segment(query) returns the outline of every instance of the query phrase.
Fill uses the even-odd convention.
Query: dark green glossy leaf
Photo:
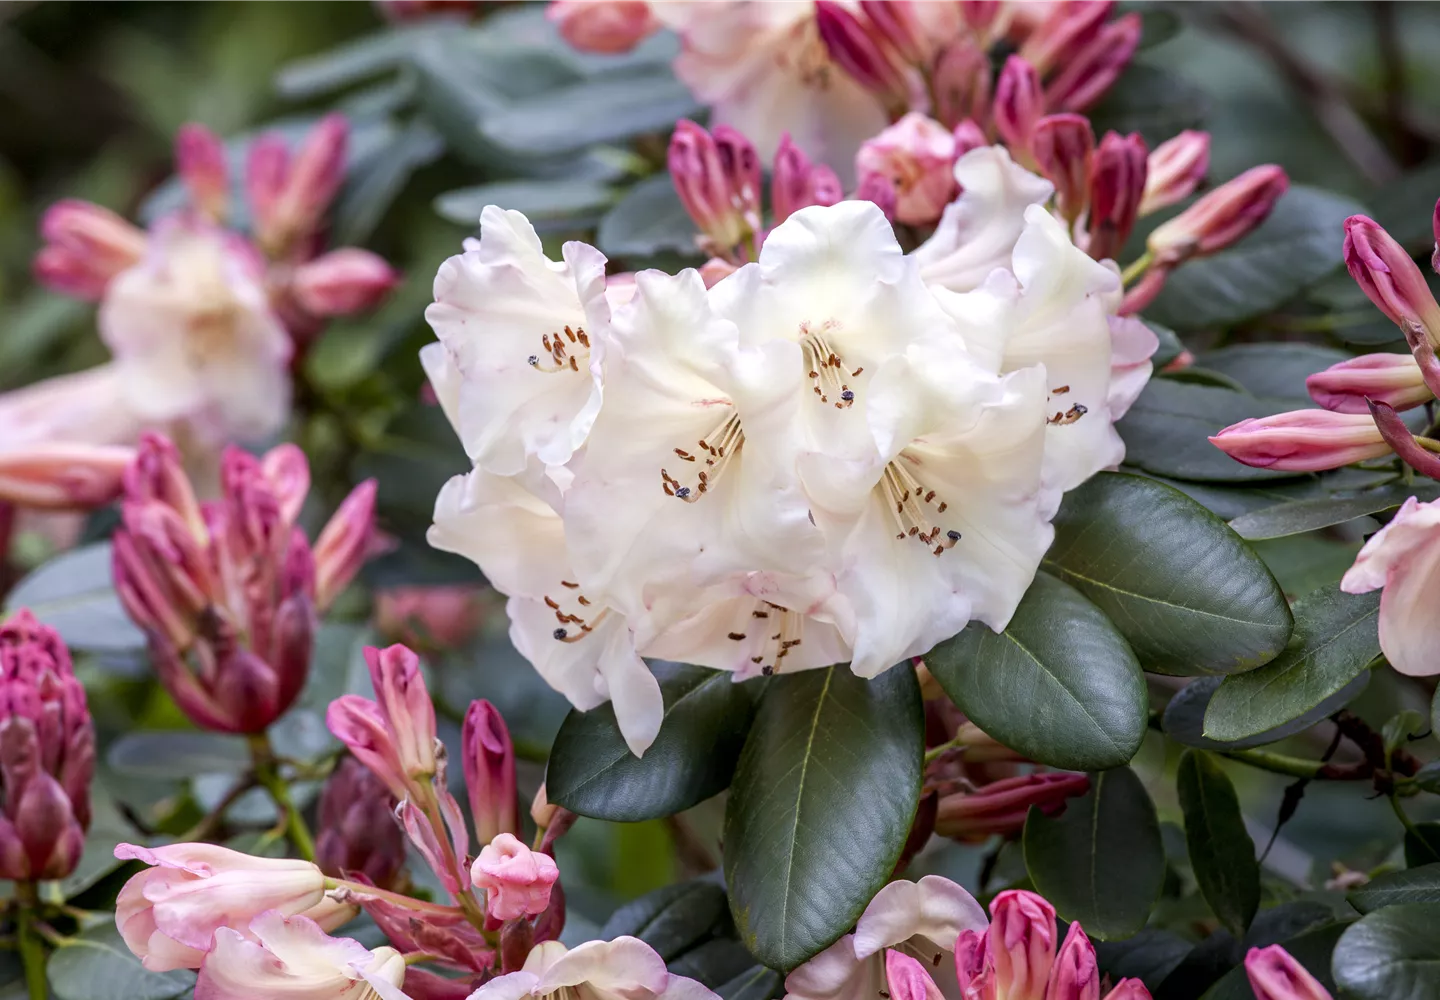
[[[47,964],[47,975],[54,994],[62,1000],[167,1000],[189,993],[195,982],[195,974],[185,970],[157,973],[146,970],[121,939],[114,925],[108,922],[83,932],[52,953]]]
[[[667,886],[649,893],[617,909],[601,930],[599,938],[609,940],[624,935],[636,937],[651,945],[668,963],[728,923],[725,889],[713,881],[697,879],[688,882]]]
[[[1205,752],[1192,749],[1182,755],[1178,771],[1177,788],[1184,819],[1188,852],[1201,893],[1221,922],[1238,938],[1245,933],[1258,908],[1260,895],[1260,875],[1253,842],[1247,832],[1236,792],[1229,778],[1217,762]]]
[[[1331,922],[1278,942],[1265,943],[1279,943],[1328,990],[1335,990],[1335,985],[1331,973],[1331,956],[1339,939],[1350,924],[1346,922]],[[1203,1000],[1255,1000],[1243,963],[1237,964],[1204,993]],[[1259,947],[1263,945],[1246,941],[1248,946]],[[1163,991],[1156,996],[1166,996]],[[1243,954],[1237,957],[1243,961]]]
[[[1123,133],[1140,131],[1151,148],[1186,129],[1201,127],[1209,108],[1209,100],[1203,90],[1185,78],[1155,66],[1136,62],[1129,66],[1102,100],[1089,112],[1097,136],[1110,129]]]
[[[918,683],[907,664],[869,680],[855,677],[845,664],[773,678],[763,696],[734,777],[726,811],[724,865],[732,912],[742,941],[767,966],[788,971],[824,949],[846,932],[890,875],[910,830],[919,798],[923,744],[923,718]]]
[[[1190,261],[1175,271],[1147,313],[1158,321],[1181,331],[1233,324],[1273,310],[1340,266],[1344,219],[1364,211],[1364,207],[1344,196],[1310,187],[1291,186],[1264,224],[1234,246],[1210,257]]]
[[[1440,903],[1407,903],[1386,907],[1366,916],[1346,930],[1335,947],[1332,963],[1336,982],[1346,995],[1363,1000],[1431,1000],[1440,995]]]
[[[243,737],[209,732],[185,731],[129,732],[110,745],[106,758],[108,766],[121,774],[152,779],[181,780],[208,773],[241,773],[251,766],[250,754]]]
[[[386,31],[363,37],[315,56],[290,63],[277,75],[275,83],[277,90],[286,97],[303,99],[334,91],[394,69],[403,64],[419,39],[440,33],[456,31],[454,24],[439,25],[433,22],[423,22],[414,25],[393,27]]]
[[[678,976],[684,976],[698,981],[713,990],[754,969],[754,959],[745,947],[732,938],[717,937],[705,941],[683,953],[668,963],[670,974]]]
[[[1146,324],[1156,336],[1159,343],[1157,348],[1151,358],[1152,363],[1156,371],[1160,370],[1173,361],[1186,349],[1183,343],[1174,331],[1160,324],[1146,320]]]
[[[1080,921],[1089,935],[1104,941],[1127,937],[1142,929],[1162,889],[1165,871],[1165,857],[1155,808],[1139,779],[1127,766],[1093,774],[1091,788],[1085,796],[1070,800],[1061,815],[1049,818],[1033,807],[1026,822],[1023,838],[1025,864],[1036,890],[1054,905],[1058,913],[1069,921]]]
[[[783,979],[779,973],[762,965],[755,965],[715,989],[723,1000],[773,1000],[784,993]]]
[[[425,122],[415,121],[404,129],[391,143],[352,172],[332,211],[331,244],[358,244],[367,241],[415,171],[437,159],[445,148],[439,134]]]
[[[144,636],[128,617],[112,584],[111,547],[106,541],[64,553],[48,561],[19,581],[6,598],[5,609],[8,613],[28,607],[41,622],[56,629],[71,649],[102,651],[135,649],[145,646]]]
[[[601,221],[597,234],[597,246],[605,253],[613,257],[648,257],[664,252],[671,252],[698,257],[696,242],[697,228],[681,202],[668,173],[659,173],[637,183]]]
[[[1125,978],[1139,978],[1153,994],[1158,990],[1160,984],[1191,951],[1193,944],[1171,931],[1147,928],[1134,936],[1120,941],[1095,943],[1098,964],[1102,975],[1108,975],[1113,983]]]
[[[547,764],[546,786],[549,799],[581,815],[616,821],[637,821],[675,814],[727,788],[755,711],[750,688],[735,683],[731,673],[690,666],[658,663],[654,665],[665,704],[665,716],[655,741],[641,758],[634,757],[625,743],[610,702],[586,713],[570,712],[557,735]]]
[[[1102,473],[1066,495],[1055,520],[1056,536],[1044,567],[1077,588],[1111,618],[1146,670],[1175,674],[1231,673],[1255,668],[1283,651],[1293,626],[1289,605],[1272,575],[1252,549],[1212,513],[1177,490],[1151,479],[1119,473]]]
[[[1440,488],[1421,484],[1410,485],[1392,484],[1349,497],[1323,497],[1284,503],[1243,514],[1230,521],[1231,528],[1248,541],[1289,536],[1344,523],[1367,515],[1395,510],[1411,495],[1425,502],[1440,497]]]
[[[1204,735],[1205,713],[1212,698],[1225,679],[1220,677],[1200,677],[1189,683],[1169,701],[1162,719],[1162,730],[1173,739],[1187,746],[1218,751],[1239,750],[1273,743],[1304,731],[1352,701],[1365,689],[1370,678],[1370,671],[1364,671],[1344,687],[1292,721],[1249,737],[1231,741],[1215,740]]]
[[[1350,684],[1380,652],[1378,634],[1379,592],[1357,595],[1326,588],[1306,595],[1294,605],[1295,631],[1290,644],[1277,658],[1252,672],[1226,678],[1211,700],[1205,716],[1205,734],[1215,740],[1232,741],[1254,736],[1302,717]]]
[[[1440,190],[1440,163],[1431,162],[1409,171],[1397,180],[1380,187],[1370,199],[1373,210],[1373,218],[1395,239],[1413,252],[1429,252],[1433,244],[1432,217],[1437,194]]]
[[[1045,573],[1039,573],[1002,634],[975,622],[925,656],[927,667],[965,714],[993,737],[1037,761],[1072,770],[1101,770],[1127,763],[1139,748],[1146,727],[1147,711],[1144,679],[1134,655],[1109,619],[1077,590]]]
[[[1434,821],[1414,823],[1413,829],[1407,829],[1404,838],[1404,853],[1407,866],[1411,868],[1440,863],[1440,822]]]
[[[1440,903],[1440,863],[1429,863],[1399,871],[1383,874],[1350,892],[1346,898],[1360,913],[1367,913],[1389,906],[1407,903]]]
[[[1257,396],[1300,401],[1304,405],[1311,405],[1306,383],[1308,376],[1352,357],[1349,352],[1323,346],[1298,342],[1267,342],[1238,344],[1197,354],[1195,364],[1235,379],[1245,390]]]
[[[1243,419],[1270,415],[1295,408],[1293,402],[1265,399],[1215,386],[1183,383],[1164,377],[1152,380],[1116,427],[1126,444],[1126,463],[1160,475],[1198,481],[1243,482],[1293,477],[1293,473],[1251,467],[1235,461],[1208,441],[1208,437]]]

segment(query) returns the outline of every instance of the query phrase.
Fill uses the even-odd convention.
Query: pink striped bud
[[[897,59],[867,19],[863,20],[833,0],[817,0],[815,7],[816,24],[821,39],[831,59],[864,88],[876,96],[894,118],[902,114],[910,105],[910,85]]]
[[[501,833],[482,849],[471,870],[472,883],[486,891],[486,913],[492,920],[505,921],[540,915],[549,905],[551,888],[559,877],[558,867],[549,855],[530,850],[510,833]]]
[[[325,611],[359,572],[372,548],[375,532],[374,516],[377,487],[377,481],[371,479],[358,484],[341,504],[323,529],[314,547],[315,595],[317,610]]]
[[[191,535],[201,542],[206,538],[205,522],[189,479],[184,470],[179,451],[167,437],[153,431],[141,435],[131,466],[125,471],[123,484],[127,501],[138,503],[155,501],[173,510]]]
[[[822,164],[814,164],[792,141],[788,132],[782,135],[773,166],[771,185],[771,212],[774,224],[778,225],[799,209],[813,205],[833,205],[842,199],[843,194],[838,177],[833,170]]]
[[[1367,217],[1357,215],[1345,220],[1344,258],[1349,273],[1371,301],[1403,330],[1422,332],[1432,346],[1440,346],[1440,309],[1422,273],[1408,253],[1379,225]]]
[[[488,700],[475,700],[467,710],[462,729],[463,770],[478,841],[489,842],[503,833],[520,833],[514,750],[508,729],[500,713]]]
[[[14,618],[0,626],[0,780],[5,797],[0,822],[0,877],[15,880],[61,879],[72,873],[80,859],[91,817],[89,791],[95,760],[95,735],[83,687],[75,677],[68,651],[55,630],[41,624],[24,608]]]
[[[887,219],[893,222],[896,216],[898,194],[894,183],[889,178],[879,174],[872,173],[862,177],[853,199],[873,202],[879,207]]]
[[[1083,112],[1096,103],[1113,85],[1132,59],[1138,47],[1142,29],[1140,16],[1133,12],[1105,26],[1089,43],[1064,65],[1063,69],[1046,86],[1045,99],[1048,106],[1056,110]]]
[[[962,37],[953,41],[940,52],[931,79],[932,91],[934,95],[934,116],[952,130],[967,120],[985,121],[989,113],[992,70],[987,52],[968,38]]]
[[[952,793],[939,797],[934,831],[942,836],[962,842],[979,843],[994,835],[1013,836],[1021,832],[1031,806],[1039,807],[1047,816],[1061,812],[1069,798],[1085,794],[1089,788],[1089,779],[1083,774],[1047,772],[1002,779],[982,786],[975,791]]]
[[[251,142],[247,154],[244,176],[245,191],[256,230],[273,225],[272,221],[289,172],[289,152],[285,140],[277,134],[267,133],[259,136]]]
[[[1308,970],[1298,962],[1280,945],[1272,945],[1266,948],[1253,948],[1247,953],[1244,964],[1247,976],[1257,1000],[1332,1000],[1331,995]]]
[[[993,111],[995,127],[1017,158],[1028,159],[1032,131],[1045,111],[1045,101],[1038,72],[1026,61],[1018,55],[1012,55],[1007,60],[996,83]]]
[[[58,511],[89,511],[108,504],[121,494],[123,473],[134,457],[134,449],[128,447],[62,443],[56,442],[33,447],[0,452],[0,500],[28,508]]]
[[[229,180],[225,149],[219,138],[202,124],[190,123],[181,127],[177,133],[175,143],[175,158],[177,171],[188,192],[195,207],[213,221],[223,221],[227,212],[229,192]]]
[[[933,44],[925,25],[920,21],[913,0],[860,0],[859,5],[873,32],[881,38],[885,44],[907,62],[918,67],[928,67],[933,55]]]
[[[1367,399],[1374,399],[1388,404],[1396,410],[1403,410],[1424,404],[1435,398],[1426,384],[1419,364],[1410,354],[1377,353],[1360,356],[1335,364],[1306,378],[1306,384],[1311,398],[1322,407],[1338,412],[1356,414],[1369,412]]]
[[[1092,162],[1095,146],[1093,130],[1087,118],[1073,113],[1041,117],[1035,128],[1032,140],[1032,154],[1041,173],[1055,186],[1057,206],[1064,217],[1073,224],[1089,202]]]
[[[1025,39],[1019,54],[1042,74],[1048,74],[1052,68],[1068,64],[1097,37],[1116,6],[1114,0],[1084,0],[1084,2],[1065,2],[1052,4],[1049,16]]]
[[[1138,133],[1122,136],[1112,131],[1103,137],[1093,157],[1091,176],[1088,255],[1097,260],[1112,259],[1120,253],[1134,226],[1146,183],[1148,149]]]
[[[355,695],[345,695],[330,704],[326,717],[327,728],[363,763],[384,781],[396,799],[426,796],[429,779],[435,775],[439,766],[436,757],[435,714],[415,654],[404,646],[394,645],[383,650],[368,646],[364,651],[376,697],[374,701]]]
[[[268,451],[261,459],[261,470],[271,486],[279,503],[281,519],[288,524],[295,524],[310,488],[310,475],[307,458],[302,450],[294,444],[284,443]]]
[[[66,199],[51,206],[41,218],[40,233],[46,245],[35,258],[34,273],[37,281],[56,292],[87,300],[98,300],[116,275],[140,262],[148,243],[145,233],[108,209],[85,201]]]
[[[884,952],[885,978],[890,1000],[944,1000],[944,996],[926,967],[915,958],[891,947]]]
[[[1207,132],[1187,130],[1159,145],[1149,156],[1145,190],[1140,209],[1140,215],[1144,216],[1182,200],[1194,192],[1203,180],[1208,169],[1210,137]]]
[[[1095,950],[1079,923],[1075,922],[1070,925],[1065,939],[1057,954],[1045,995],[1046,1000],[1100,1000],[1099,974]]]
[[[671,179],[687,212],[700,230],[708,244],[721,251],[729,251],[743,242],[749,230],[741,208],[737,203],[719,146],[709,132],[691,121],[682,120],[677,123],[669,145],[667,160]]]
[[[753,230],[758,230],[760,225],[760,205],[762,182],[762,170],[758,154],[748,139],[736,129],[721,124],[712,132],[722,169],[727,181],[730,202],[738,208],[747,226]]]
[[[370,883],[382,888],[393,888],[405,864],[405,837],[394,816],[396,801],[382,780],[355,757],[345,757],[327,780],[320,798],[316,839],[316,862],[328,876],[347,879],[350,873],[362,873]]]
[[[1006,11],[1006,4],[1000,0],[960,0],[959,5],[964,23],[973,33],[987,40],[994,29],[1003,27],[1004,15]]]
[[[269,195],[275,164],[267,160],[260,165],[263,174],[256,179],[257,187],[266,189],[261,202],[252,201],[259,241],[273,255],[283,254],[297,242],[311,235],[320,224],[343,180],[349,127],[344,114],[332,113],[324,117],[310,130],[284,172],[283,183],[271,199]]]
[[[1253,168],[1207,194],[1183,212],[1159,226],[1149,236],[1147,247],[1161,264],[1175,264],[1191,257],[1213,254],[1237,242],[1256,228],[1266,219],[1288,187],[1288,177],[1283,169],[1273,164]]]
[[[957,194],[957,185],[954,177],[955,141],[952,133],[939,123],[918,112],[910,112],[861,146],[856,157],[856,169],[862,188],[872,174],[887,179],[893,184],[896,196],[894,218],[900,222],[912,225],[930,224],[938,220],[944,208]]]
[[[1054,908],[1038,894],[1020,890],[1009,890],[998,894],[990,904],[992,921],[987,933],[989,956],[993,968],[997,995],[1010,1000],[1043,1000],[1056,955],[1056,922]]]
[[[371,309],[378,305],[400,281],[400,275],[382,258],[372,252],[356,248],[343,248],[328,252],[299,266],[295,271],[291,288],[300,306],[312,314],[323,316],[347,315]]]
[[[557,29],[562,38],[574,48],[581,51],[608,54],[620,54],[628,52],[660,27],[647,0],[552,0],[546,11],[546,17]]]
[[[1342,413],[1325,410],[1298,410],[1265,417],[1247,419],[1223,429],[1208,440],[1233,458],[1247,465],[1286,471],[1323,471],[1390,454],[1392,450],[1369,415]]]

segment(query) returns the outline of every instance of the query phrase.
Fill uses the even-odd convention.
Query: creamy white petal
[[[1380,645],[1394,669],[1414,677],[1440,673],[1440,631],[1434,627],[1434,597],[1440,584],[1440,501],[1421,503],[1411,496],[1388,524],[1367,541],[1340,583],[1346,593],[1363,593],[1383,586],[1379,623]]]
[[[436,275],[433,302],[425,315],[462,375],[456,405],[458,430],[469,455],[479,466],[502,475],[519,473],[534,455],[544,464],[563,465],[583,442],[601,402],[600,369],[608,307],[605,300],[605,257],[592,247],[578,243],[565,244],[562,262],[549,261],[533,228],[521,213],[488,206],[481,215],[482,236],[477,247],[444,262]]]
[[[984,909],[962,886],[940,876],[926,875],[917,882],[901,880],[889,883],[876,894],[857,923],[853,949],[858,958],[865,958],[918,937],[948,952],[952,951],[957,937],[965,930],[984,931],[989,924]]]
[[[785,980],[785,1000],[873,1000],[884,987],[883,969],[880,963],[872,959],[861,960],[854,955],[854,934],[847,934],[823,951],[792,971]]]
[[[443,344],[436,342],[421,347],[419,357],[424,371],[446,418],[459,433],[459,400],[462,377],[458,368]]]

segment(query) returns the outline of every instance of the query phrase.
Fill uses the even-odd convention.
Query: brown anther
[[[564,327],[564,332],[572,343],[577,341],[577,338],[571,327],[568,325]]]
[[[771,639],[774,640],[780,640],[783,633],[777,633],[773,635],[772,634]]]
[[[942,501],[937,508],[937,513],[943,513],[947,508],[947,504]]]
[[[937,545],[935,549],[933,550],[933,554],[937,556],[941,555],[945,550],[944,546]]]
[[[726,637],[733,641],[740,641],[746,638],[746,633],[729,632]]]
[[[1056,395],[1068,393],[1070,390],[1069,384],[1052,389],[1052,394],[1056,394]]]
[[[863,367],[859,367],[852,372],[850,377],[856,377],[864,371]]]
[[[788,649],[800,645],[802,640],[797,638],[793,640],[789,640],[782,643],[782,649]]]
[[[763,656],[756,656],[749,658],[752,663],[760,664],[763,660]]]
[[[546,605],[553,610],[558,610],[559,607],[558,603],[548,596],[544,596],[543,600]]]
[[[775,670],[774,666],[770,665],[765,665],[761,671],[762,675],[767,677],[773,675]]]
[[[578,582],[574,582],[562,580],[561,585],[567,588],[572,589],[578,589],[580,585]]]
[[[687,452],[679,448],[675,448],[674,451],[676,455],[687,461],[693,462],[696,460],[694,456]]]
[[[574,371],[579,371],[577,360],[574,356],[570,356],[569,361],[570,368]]]
[[[932,502],[936,494],[934,490],[929,490],[924,497],[924,502],[928,503]]]
[[[758,619],[767,619],[769,616],[767,612],[759,611],[752,611],[752,617]]]
[[[577,598],[579,604],[583,606],[590,606],[591,602],[587,598],[582,595]]]

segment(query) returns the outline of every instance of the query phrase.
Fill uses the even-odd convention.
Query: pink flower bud
[[[960,0],[959,5],[964,22],[970,30],[980,36],[988,38],[990,32],[1003,18],[1006,5],[1000,0]]]
[[[715,139],[705,129],[687,120],[679,120],[670,141],[667,159],[670,176],[678,194],[688,213],[709,242],[718,250],[727,251],[741,243],[747,234],[748,228]]]
[[[722,125],[713,130],[713,137],[721,166],[727,181],[730,202],[738,208],[747,226],[753,229],[759,229],[762,170],[759,157],[752,143],[738,130]]]
[[[360,872],[373,884],[381,888],[393,887],[405,863],[405,837],[394,815],[396,802],[382,780],[355,757],[346,757],[329,777],[320,798],[316,842],[316,862],[326,874],[339,878],[348,878],[350,873]]]
[[[1207,132],[1187,130],[1159,145],[1149,156],[1145,191],[1140,208],[1140,215],[1144,216],[1182,200],[1194,192],[1204,179],[1209,163],[1210,136]]]
[[[1126,978],[1117,983],[1111,991],[1105,995],[1105,1000],[1152,1000],[1152,995],[1141,980],[1133,978]]]
[[[470,924],[462,912],[457,909],[450,914],[428,910],[423,919],[417,919],[416,911],[389,899],[365,895],[357,889],[352,895],[360,904],[394,946],[405,952],[422,952],[438,956],[439,960],[452,968],[480,973],[492,969],[494,961],[493,949],[479,930]],[[354,881],[364,884],[364,876],[357,876]]]
[[[538,915],[549,905],[551,888],[559,876],[558,866],[548,855],[532,851],[510,833],[501,833],[482,849],[471,870],[472,883],[486,891],[486,912],[492,920],[503,921]]]
[[[1398,411],[1418,406],[1435,398],[1425,383],[1419,364],[1408,354],[1376,353],[1345,360],[1308,377],[1305,382],[1311,398],[1324,408],[1344,413],[1369,413],[1367,397],[1387,403]]]
[[[992,70],[987,52],[968,38],[963,37],[953,41],[941,51],[933,71],[931,84],[935,102],[934,113],[936,118],[948,127],[954,129],[967,120],[984,121],[989,113]]]
[[[1019,890],[1009,890],[998,894],[990,904],[992,922],[988,931],[990,960],[993,966],[997,993],[1008,1000],[1043,1000],[1056,955],[1056,932],[1055,911],[1049,903],[1035,893]]]
[[[261,470],[271,486],[279,503],[281,520],[292,525],[297,521],[310,487],[310,473],[306,456],[300,448],[292,444],[284,443],[271,449],[261,458]]]
[[[832,0],[817,0],[815,7],[816,25],[821,39],[831,59],[865,89],[874,94],[895,118],[904,112],[910,104],[910,86],[898,61],[868,22]]]
[[[176,512],[158,501],[134,503],[127,500],[121,507],[122,528],[114,534],[112,552],[113,575],[117,592],[131,620],[153,637],[160,637],[178,652],[189,648],[198,635],[201,616],[212,604],[217,585],[204,546],[196,541]]]
[[[952,133],[956,144],[956,156],[957,160],[966,153],[974,149],[989,145],[989,140],[982,129],[975,121],[967,119],[955,126]]]
[[[880,174],[872,173],[861,177],[854,198],[856,200],[873,202],[880,208],[887,220],[895,221],[898,199],[898,194],[894,182],[889,178]]]
[[[67,199],[52,205],[41,219],[40,232],[47,245],[36,257],[34,271],[37,281],[58,292],[87,300],[98,300],[114,276],[140,263],[146,250],[147,238],[145,233],[111,211],[89,202]]]
[[[225,149],[219,138],[202,124],[190,123],[181,127],[177,133],[175,143],[175,159],[178,174],[188,190],[192,202],[199,211],[214,221],[223,220],[226,214],[229,194],[229,180]]]
[[[698,271],[707,289],[713,287],[720,281],[739,270],[735,264],[717,257],[712,257],[699,267]]]
[[[1048,115],[1037,122],[1032,138],[1031,151],[1042,175],[1055,184],[1057,205],[1062,215],[1072,223],[1081,215],[1089,201],[1092,162],[1095,146],[1094,134],[1088,119],[1078,114]]]
[[[245,192],[254,221],[253,226],[257,232],[273,228],[276,208],[284,188],[289,169],[289,151],[284,139],[277,134],[267,133],[259,136],[251,142],[247,152],[244,180]]]
[[[1246,973],[1257,1000],[1332,1000],[1331,995],[1316,979],[1279,944],[1263,948],[1251,948],[1247,954],[1244,962]]]
[[[1161,263],[1174,264],[1194,256],[1205,256],[1226,248],[1246,236],[1264,221],[1288,187],[1288,178],[1282,167],[1267,165],[1253,168],[1207,194],[1179,215],[1156,228],[1150,235],[1146,245]]]
[[[62,879],[73,872],[84,852],[85,832],[75,818],[71,802],[57,781],[47,773],[33,769],[27,780],[21,780],[22,769],[17,769],[14,758],[33,762],[37,754],[32,734],[28,742],[22,732],[27,726],[8,724],[0,734],[0,765],[5,773],[6,815],[0,819],[0,870],[6,878],[22,880],[45,880]]]
[[[346,746],[349,751],[384,782],[394,797],[402,799],[412,794],[415,785],[406,776],[394,735],[383,712],[376,703],[358,695],[348,694],[331,701],[326,713],[326,724],[331,733]]]
[[[308,312],[320,316],[341,316],[372,309],[381,302],[400,281],[400,275],[376,254],[356,248],[333,250],[299,266],[294,272],[291,289],[299,305]]]
[[[994,994],[994,970],[989,965],[988,942],[988,931],[980,932],[966,928],[958,937],[955,945],[954,956],[958,983],[962,996],[968,1000],[972,996],[989,1000]]]
[[[893,948],[885,950],[884,957],[886,983],[890,1000],[944,1000],[944,996],[925,966],[913,957]]]
[[[1093,157],[1090,198],[1089,239],[1086,249],[1091,257],[1098,260],[1113,258],[1121,251],[1136,221],[1146,182],[1148,152],[1144,141],[1137,132],[1124,136],[1109,131],[1102,139]]]
[[[955,196],[957,187],[954,175],[955,143],[953,135],[941,124],[918,112],[910,112],[861,146],[856,158],[856,170],[863,188],[868,177],[876,175],[893,183],[896,196],[894,218],[902,223],[916,225],[930,224],[938,220],[944,208]]]
[[[1045,110],[1045,100],[1038,71],[1019,55],[1012,55],[1007,60],[996,83],[993,112],[996,128],[1014,154],[1021,158],[1028,157],[1032,132]]]
[[[124,488],[127,501],[134,502],[156,501],[173,510],[189,533],[199,542],[206,537],[205,523],[189,479],[184,470],[179,451],[171,441],[162,434],[147,432],[140,437],[132,465],[124,473]]]
[[[439,817],[433,812],[428,812],[409,799],[402,800],[397,807],[396,814],[407,836],[446,889],[453,896],[458,897],[470,887],[470,877],[462,862],[468,847],[468,837],[458,805],[448,791],[437,788],[435,792],[439,805]]]
[[[1395,410],[1387,404],[1369,399],[1368,404],[1372,418],[1386,443],[1405,464],[1433,479],[1440,480],[1440,456],[1423,446],[1420,439],[1413,435]],[[1396,661],[1392,659],[1392,665],[1396,665]]]
[[[123,474],[133,458],[135,449],[127,447],[54,442],[33,447],[0,452],[0,500],[23,507],[59,511],[90,511],[107,504],[121,495]]]
[[[1432,217],[1432,228],[1435,241],[1431,259],[1432,270],[1440,274],[1440,200],[1437,201]]]
[[[489,842],[502,833],[520,833],[514,751],[510,735],[501,714],[488,700],[476,700],[469,706],[462,728],[463,770],[478,841]]]
[[[553,823],[559,811],[559,806],[549,802],[547,797],[544,783],[542,782],[530,807],[530,816],[538,828],[546,829]]]
[[[1045,87],[1045,100],[1048,106],[1058,111],[1083,112],[1096,103],[1111,87],[1129,63],[1138,48],[1141,34],[1141,22],[1138,14],[1131,13],[1107,25],[1081,50],[1065,63],[1063,68]]]
[[[628,52],[660,27],[647,0],[552,0],[546,11],[546,18],[555,26],[564,40],[577,50],[596,53],[619,54]]]
[[[993,835],[1012,836],[1022,831],[1030,806],[1037,806],[1049,816],[1060,812],[1069,798],[1085,794],[1090,785],[1086,775],[1057,772],[1046,772],[1006,778],[984,785],[972,792],[960,792],[942,795],[938,803],[935,832],[942,836],[964,842],[981,842]]]
[[[815,164],[792,142],[788,132],[782,135],[773,166],[771,186],[771,212],[774,224],[778,225],[799,209],[813,205],[833,205],[842,199],[843,194],[838,176],[828,166]]]
[[[330,704],[326,719],[328,728],[351,752],[385,782],[397,799],[426,795],[425,786],[438,769],[436,757],[435,712],[419,670],[419,658],[404,646],[394,645],[382,650],[367,646],[365,654],[377,700],[373,701],[354,695],[345,695]]]
[[[1097,37],[1115,8],[1114,0],[1089,0],[1081,3],[1059,3],[1051,5],[1049,14],[1025,40],[1019,54],[1042,74],[1046,74],[1053,68],[1068,64]]]
[[[1045,995],[1046,1000],[1100,1000],[1100,982],[1095,950],[1079,923],[1071,924],[1056,958]]]
[[[205,1000],[252,1000],[257,996],[284,997],[288,1000],[365,1000],[377,997],[404,997],[399,988],[406,976],[406,960],[392,947],[384,946],[371,950],[351,939],[330,937],[310,918],[273,910],[257,915],[241,928],[222,927],[215,931],[213,946],[200,964],[194,995]]]
[[[1440,309],[1421,271],[1409,254],[1383,228],[1367,217],[1357,215],[1345,220],[1344,258],[1350,274],[1371,301],[1403,330],[1422,331],[1433,347],[1440,344]]]
[[[928,67],[933,55],[933,45],[926,27],[917,14],[914,0],[860,0],[859,6],[872,31],[893,51],[910,64],[919,67]]]
[[[370,553],[375,534],[374,515],[377,481],[369,479],[357,485],[337,509],[325,526],[315,544],[314,553],[316,608],[326,610],[354,578]]]
[[[200,843],[180,843],[152,849],[123,843],[114,849],[118,860],[138,860],[153,867],[130,878],[117,898],[116,923],[123,939],[146,968],[156,972],[198,967],[220,928],[246,929],[254,917],[270,909],[294,915],[317,905],[325,894],[325,876],[316,865],[296,859],[252,857],[220,846]]]
[[[349,122],[343,114],[333,113],[324,117],[310,130],[284,172],[283,184],[272,194],[275,153],[267,150],[260,154],[264,158],[258,165],[253,158],[257,155],[252,147],[252,165],[256,170],[255,186],[262,194],[258,203],[252,195],[252,207],[256,216],[256,230],[261,244],[273,255],[283,254],[298,241],[312,235],[328,209],[344,177]]]
[[[1236,460],[1250,466],[1287,471],[1323,471],[1390,454],[1392,450],[1369,415],[1342,413],[1325,410],[1298,410],[1265,417],[1247,419],[1223,429],[1208,440]]]

